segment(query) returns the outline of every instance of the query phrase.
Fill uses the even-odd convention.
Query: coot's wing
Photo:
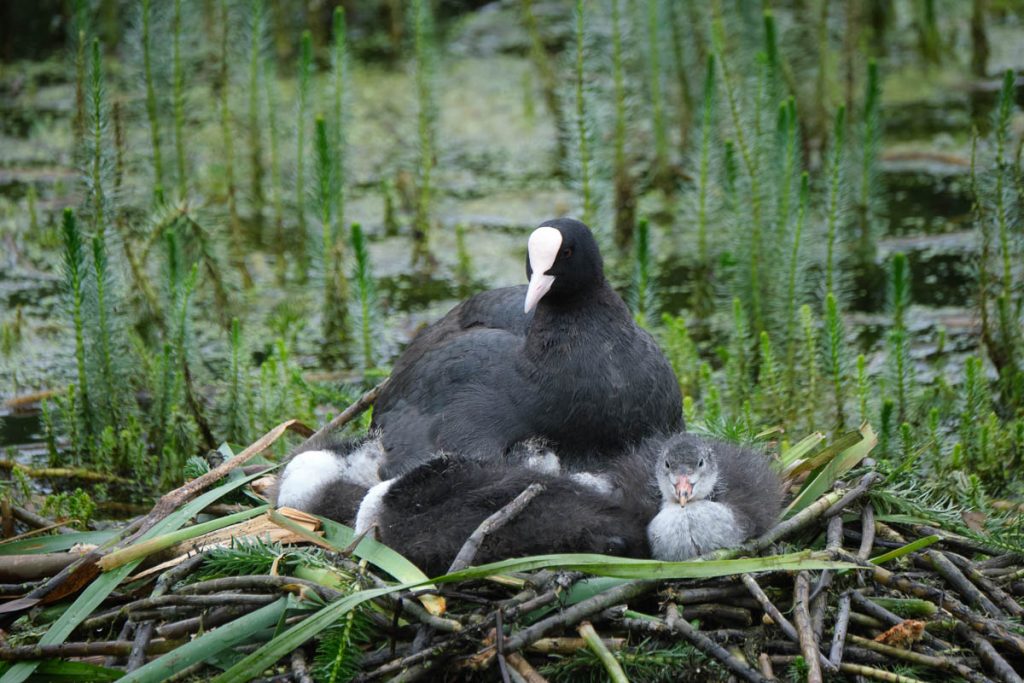
[[[484,458],[501,454],[509,445],[530,435],[528,426],[522,423],[514,401],[527,390],[521,350],[524,339],[510,331],[484,327],[473,327],[448,336],[444,343],[423,350],[416,364],[404,368],[401,373],[401,392],[393,394],[383,408],[375,409],[374,424],[381,429],[386,458],[380,472],[385,479],[397,476],[428,460],[438,450]]]

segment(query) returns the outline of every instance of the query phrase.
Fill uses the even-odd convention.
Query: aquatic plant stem
[[[302,34],[300,42],[297,115],[296,128],[296,140],[295,203],[298,226],[298,240],[296,241],[299,279],[304,282],[308,278],[309,263],[307,226],[305,211],[305,198],[306,194],[305,179],[306,158],[305,135],[307,125],[308,107],[313,54],[311,31],[306,30]]]
[[[265,16],[263,0],[249,0],[250,16],[250,52],[248,106],[248,131],[250,162],[250,192],[252,204],[252,218],[254,222],[254,230],[258,236],[262,231],[262,214],[265,201],[263,185],[264,172],[262,146],[262,133],[260,125],[260,82],[262,74],[261,64],[265,21]]]
[[[435,139],[436,117],[434,60],[433,29],[429,0],[413,0],[414,24],[414,39],[416,88],[418,103],[418,129],[419,149],[417,197],[415,207],[413,263],[431,266],[431,230],[432,174],[435,161]]]
[[[187,194],[188,184],[186,172],[186,164],[184,134],[184,107],[185,103],[184,90],[184,70],[181,57],[181,37],[182,27],[181,0],[174,0],[174,11],[172,29],[173,97],[175,149],[177,172],[177,186],[179,198],[183,198]]]
[[[164,183],[159,120],[152,68],[152,59],[150,39],[151,0],[141,0],[142,26],[142,47],[146,96],[146,110],[150,128],[152,149],[152,158],[154,173],[154,198],[157,203],[163,202],[163,191]]]
[[[583,203],[582,221],[588,225],[594,225],[594,209],[590,173],[590,144],[584,86],[585,20],[583,0],[577,0],[575,8],[576,46],[575,81],[577,138],[580,169],[580,181]]]

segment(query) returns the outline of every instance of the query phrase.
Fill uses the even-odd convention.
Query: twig
[[[553,654],[570,655],[580,650],[588,647],[588,643],[582,638],[570,637],[550,637],[537,640],[526,648],[530,652],[542,654]],[[621,650],[626,642],[624,638],[603,638],[603,643],[606,648],[612,651]],[[659,619],[658,623],[664,626]]]
[[[517,651],[541,637],[554,628],[574,625],[583,619],[612,605],[621,603],[651,590],[657,585],[655,581],[633,580],[614,587],[571,606],[557,614],[541,620],[528,627],[513,634],[504,642],[504,647],[507,652]]]
[[[856,675],[872,678],[890,683],[926,683],[919,679],[894,673],[887,671],[858,664],[844,663],[840,665],[840,671]]]
[[[628,679],[621,665],[604,643],[589,621],[584,621],[578,626],[578,631],[583,639],[605,668],[610,680],[614,683],[628,683]]]
[[[355,401],[327,424],[308,437],[297,450],[300,450],[312,441],[343,427],[371,407],[389,382],[389,378],[379,383],[371,389],[364,393]]]
[[[179,595],[195,595],[237,590],[267,590],[294,591],[296,587],[305,588],[313,591],[323,600],[330,601],[340,597],[341,592],[311,581],[295,577],[275,575],[252,575],[244,576],[223,577],[183,586],[175,592]]]
[[[495,610],[495,633],[496,655],[500,673],[503,683],[510,683],[510,678],[503,645],[504,641],[504,631],[502,621],[502,610]]]
[[[845,494],[827,510],[825,511],[824,516],[828,518],[842,513],[855,501],[865,494],[872,484],[881,477],[877,472],[871,471],[863,476],[856,486],[847,490]]]
[[[874,510],[871,503],[866,503],[863,508],[861,517],[862,523],[862,532],[861,541],[857,556],[864,560],[868,559],[874,544],[875,533],[874,514]]]
[[[56,529],[60,534],[69,533],[76,533],[81,530],[66,526],[32,512],[23,507],[11,504],[11,512],[14,518],[19,520],[37,529]]]
[[[1018,617],[1024,616],[1024,608],[1002,589],[984,575],[967,559],[954,553],[945,553],[946,557],[951,561],[974,583],[994,599],[1003,610],[1012,615]]]
[[[817,640],[815,636],[809,610],[809,578],[807,572],[801,570],[796,577],[794,587],[794,606],[793,611],[795,624],[802,653],[808,666],[807,677],[808,683],[822,683],[822,668],[819,660],[820,654]]]
[[[971,582],[967,578],[943,553],[928,549],[925,554],[928,560],[937,573],[959,593],[971,607],[979,607],[993,617],[1001,617],[1005,615],[1001,609],[997,606]]]
[[[528,683],[548,683],[546,679],[519,653],[511,653],[506,656],[508,664]]]
[[[669,628],[683,636],[693,645],[706,654],[717,659],[728,669],[745,680],[755,683],[763,683],[766,679],[759,673],[740,661],[724,648],[694,629],[690,624],[680,617],[678,610],[674,604],[669,604],[667,608],[666,623]]]
[[[49,645],[32,645],[9,647],[0,647],[0,661],[11,661],[45,659],[59,659],[77,657],[102,656],[126,656],[130,653],[133,643],[129,641],[97,641],[93,642],[68,643]],[[181,645],[182,641],[155,640],[150,642],[148,654],[161,654],[169,652]]]
[[[991,673],[1004,683],[1021,683],[1022,679],[1011,666],[995,649],[989,642],[962,623],[958,623],[956,627],[956,633],[971,644],[979,658],[988,668]]]
[[[990,680],[966,666],[948,658],[918,653],[908,649],[898,648],[852,634],[848,636],[851,642],[866,649],[874,651],[892,658],[901,659],[919,665],[953,673],[974,683],[991,683]]]
[[[843,654],[851,610],[851,595],[847,592],[840,597],[838,611],[833,632],[833,638],[829,656],[829,660],[834,667],[838,668],[842,661]]]
[[[1024,654],[1024,638],[1007,630],[1003,625],[971,610],[947,593],[941,590],[906,578],[843,551],[834,551],[837,556],[872,570],[869,574],[876,583],[930,601],[953,614],[958,619],[986,637],[1000,642],[1020,654]]]
[[[474,531],[464,543],[449,568],[447,574],[462,570],[471,565],[481,544],[488,535],[498,530],[515,517],[526,507],[531,500],[544,490],[544,486],[538,483],[532,483],[510,502],[484,520]]]
[[[761,652],[758,657],[758,666],[763,677],[773,682],[776,679],[770,657],[767,653]]]
[[[761,605],[763,609],[789,639],[795,643],[799,643],[799,636],[795,627],[777,608],[771,601],[760,586],[750,574],[744,574],[740,577],[748,590]],[[828,669],[832,670],[831,663],[826,661],[823,655],[819,652],[819,662]]]

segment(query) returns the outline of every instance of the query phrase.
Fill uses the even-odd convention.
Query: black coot
[[[606,454],[619,453],[652,433],[682,429],[681,396],[672,368],[650,335],[636,325],[626,305],[605,280],[600,252],[589,228],[579,221],[564,218],[547,221],[529,236],[527,266],[529,285],[488,291],[463,302],[416,337],[394,367],[390,382],[376,402],[372,425],[381,430],[386,459],[380,473],[385,480],[409,471],[439,451],[484,459],[500,456],[517,442],[536,436],[549,440],[569,469],[601,468]]]

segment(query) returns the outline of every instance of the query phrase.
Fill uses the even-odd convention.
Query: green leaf
[[[870,559],[873,564],[880,565],[891,560],[897,559],[908,554],[929,546],[937,542],[942,539],[937,535],[930,535],[919,539],[910,543]]]
[[[78,597],[39,641],[39,645],[61,644],[81,622],[88,617],[142,560],[137,560],[97,577]],[[147,540],[178,529],[202,510],[228,493],[265,474],[261,471],[235,481],[230,481],[194,499],[160,521],[143,536],[141,540]],[[38,668],[39,662],[18,662],[0,678],[0,683],[21,683]]]
[[[289,598],[283,598],[204,634],[126,675],[121,681],[128,683],[160,683],[174,674],[196,663],[204,661],[223,651],[248,641],[259,631],[274,626],[285,612],[289,602]]]
[[[877,443],[877,438],[869,425],[865,423],[860,430],[861,439],[843,450],[827,461],[816,475],[812,476],[805,484],[798,495],[785,511],[784,517],[790,517],[812,503],[832,487],[835,481],[862,461]],[[845,435],[838,440],[843,443],[847,443]]]
[[[779,465],[783,472],[787,471],[797,463],[803,459],[819,444],[824,440],[825,436],[822,432],[814,432],[780,454]]]
[[[365,536],[353,552],[355,556],[365,560],[382,570],[401,582],[423,583],[429,579],[417,566],[400,554],[380,542]],[[340,551],[350,546],[358,535],[349,527],[328,519],[320,517],[325,532],[323,539]]]
[[[124,672],[119,670],[81,662],[56,660],[48,660],[41,663],[29,679],[30,683],[59,683],[64,681],[78,683],[94,683],[117,680],[123,676]],[[11,664],[6,662],[0,671],[5,671]]]
[[[115,528],[106,530],[39,536],[0,544],[0,556],[24,554],[33,554],[59,552],[67,550],[77,544],[101,545],[109,541],[119,533]]]

